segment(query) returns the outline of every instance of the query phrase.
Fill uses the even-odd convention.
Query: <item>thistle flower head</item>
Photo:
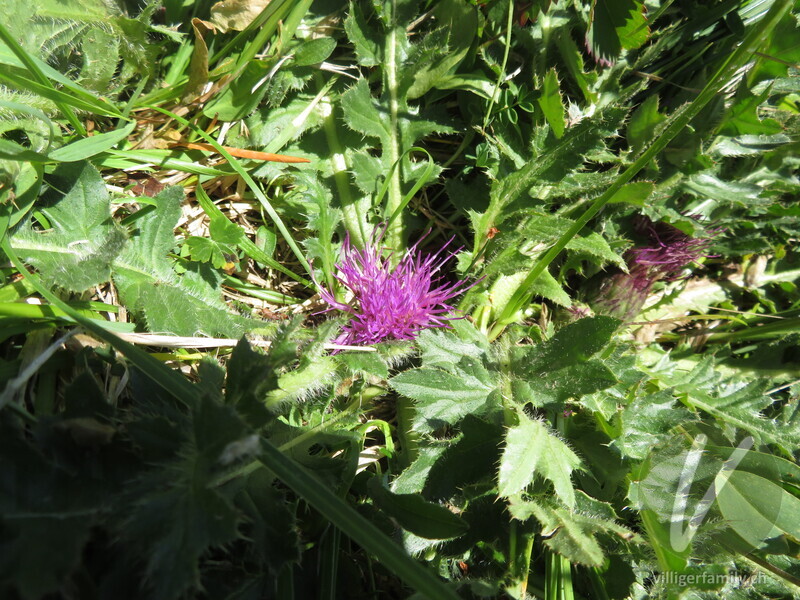
[[[592,306],[599,312],[627,320],[635,317],[641,310],[655,283],[662,280],[675,280],[680,278],[686,266],[704,256],[706,251],[721,229],[707,229],[707,237],[699,238],[692,238],[673,226],[662,223],[656,224],[645,218],[639,223],[638,228],[647,235],[651,242],[649,246],[631,249],[625,255],[629,269],[628,273],[617,273],[606,279],[601,286]]]
[[[639,229],[643,229],[654,245],[647,247],[631,249],[628,253],[628,261],[632,269],[638,269],[644,272],[643,276],[654,281],[664,279],[671,280],[679,278],[686,266],[704,256],[714,237],[720,233],[719,229],[707,229],[708,237],[700,238],[692,238],[673,226],[663,223],[655,224],[648,220],[644,220],[639,224]]]
[[[320,287],[320,296],[330,307],[326,311],[339,310],[350,315],[351,319],[343,328],[342,334],[333,342],[338,344],[367,345],[390,339],[414,339],[422,329],[448,327],[447,321],[457,317],[447,317],[455,309],[447,302],[472,286],[461,280],[447,284],[441,270],[454,254],[446,250],[452,238],[436,253],[424,256],[418,249],[419,241],[406,251],[396,266],[392,266],[391,255],[384,257],[380,243],[383,235],[373,235],[369,243],[362,251],[354,247],[347,236],[343,243],[335,278],[352,293],[352,300],[347,304],[338,301],[330,291]]]

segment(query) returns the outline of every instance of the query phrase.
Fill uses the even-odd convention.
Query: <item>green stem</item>
[[[385,50],[386,62],[384,66],[384,86],[389,98],[389,105],[390,127],[388,148],[384,148],[384,152],[388,152],[388,164],[399,165],[389,175],[389,182],[386,208],[384,214],[387,218],[399,210],[403,197],[401,183],[401,169],[399,163],[401,156],[401,142],[399,128],[399,93],[397,43],[399,35],[405,35],[403,28],[397,24],[397,0],[392,0],[391,13]],[[394,251],[394,261],[399,260],[405,245],[404,220],[401,215],[388,227],[384,237],[385,244]]]
[[[669,546],[668,537],[668,533],[665,532],[656,515],[650,509],[644,509],[639,511],[639,517],[655,554],[661,572],[675,571],[679,572],[684,570],[687,564],[686,557],[672,550]]]
[[[605,584],[598,567],[591,567],[587,569],[588,575],[592,589],[593,598],[596,600],[609,600],[608,594],[605,588]]]
[[[510,582],[506,587],[506,591],[513,597],[521,600],[527,598],[528,578],[534,541],[534,536],[531,532],[523,530],[517,521],[512,520],[510,526],[509,555],[511,563],[509,568]]]
[[[412,464],[419,454],[419,449],[420,435],[412,429],[414,410],[413,402],[407,398],[398,395],[396,402],[397,428],[397,432],[401,448],[401,452],[398,456],[402,469]]]
[[[476,133],[475,131],[470,129],[465,134],[456,150],[442,165],[442,170],[449,168],[461,155],[466,149],[475,137]],[[457,212],[455,216],[460,216]]]
[[[556,555],[552,551],[547,551],[545,555],[545,600],[559,600],[559,592],[560,570],[561,564]]]
[[[513,0],[509,0],[508,13],[506,28],[506,36],[504,50],[504,54],[499,74],[492,93],[484,118],[481,130],[484,134],[490,120],[493,107],[496,102],[497,96],[505,76],[508,59],[510,53],[511,37],[513,21],[514,5]]]
[[[342,209],[344,223],[353,244],[358,248],[365,248],[368,238],[368,229],[367,216],[369,209],[368,199],[364,198],[358,200],[353,197],[349,174],[350,168],[346,160],[343,147],[339,138],[333,105],[330,96],[325,95],[320,102],[324,114],[323,123],[323,129],[331,155],[330,159],[334,182]],[[315,82],[319,90],[323,90],[325,85],[321,74],[317,73],[315,77]],[[333,281],[328,281],[329,289],[334,289]]]
[[[335,527],[330,527],[325,534],[319,546],[320,562],[320,577],[319,592],[318,596],[319,600],[336,600],[337,596],[337,582],[339,570],[341,531]]]
[[[572,579],[572,566],[570,562],[566,557],[559,555],[558,558],[560,562],[560,584],[559,588],[560,594],[559,596],[560,600],[574,600],[575,598]]]
[[[514,318],[517,312],[529,302],[532,296],[531,286],[567,245],[626,183],[653,160],[690,122],[719,92],[722,87],[727,84],[737,71],[767,39],[769,31],[774,28],[792,4],[791,0],[776,0],[758,25],[751,30],[742,43],[724,62],[693,102],[683,109],[679,109],[661,134],[654,141],[612,184],[559,239],[539,260],[519,286],[510,300],[503,309],[489,338],[494,340]]]

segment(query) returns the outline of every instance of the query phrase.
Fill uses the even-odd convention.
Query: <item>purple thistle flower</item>
[[[655,281],[663,279],[672,280],[679,278],[684,268],[689,264],[706,255],[704,254],[714,237],[720,233],[721,229],[707,229],[708,237],[704,238],[692,238],[673,226],[661,223],[657,225],[645,219],[638,227],[644,230],[656,246],[632,249],[628,253],[628,260],[632,271],[637,268],[644,271],[640,276]]]
[[[627,320],[634,318],[641,310],[655,283],[662,280],[672,281],[681,278],[684,268],[689,264],[706,255],[705,253],[715,237],[721,233],[721,229],[706,229],[708,236],[704,238],[692,238],[673,226],[663,223],[655,224],[645,218],[637,228],[647,234],[653,245],[629,250],[625,255],[629,268],[628,273],[618,273],[606,279],[601,286],[592,307],[598,312]]]
[[[391,256],[383,257],[380,245],[383,234],[373,236],[369,244],[362,250],[353,247],[348,234],[343,243],[335,278],[352,292],[353,298],[349,304],[338,302],[332,292],[320,286],[320,296],[331,307],[322,312],[340,310],[352,316],[333,343],[349,345],[367,345],[390,339],[409,340],[415,338],[419,331],[429,328],[449,328],[447,321],[460,317],[447,317],[455,309],[447,302],[473,285],[461,280],[448,284],[440,271],[455,253],[442,256],[453,237],[437,252],[431,255],[423,255],[418,251],[419,241],[407,250],[396,266],[392,267]]]

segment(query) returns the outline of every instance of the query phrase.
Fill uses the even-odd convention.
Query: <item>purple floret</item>
[[[334,343],[348,345],[368,345],[391,339],[404,340],[414,339],[420,330],[431,328],[449,328],[448,321],[458,317],[447,317],[455,308],[447,302],[472,286],[462,279],[448,284],[440,270],[452,258],[453,252],[442,256],[453,237],[436,254],[424,255],[418,251],[419,242],[407,250],[396,266],[392,266],[391,255],[384,258],[380,244],[382,235],[375,236],[362,251],[352,246],[348,235],[342,246],[336,279],[352,292],[353,298],[349,304],[339,303],[330,291],[320,287],[320,296],[331,307],[325,311],[340,310],[351,315],[351,319],[343,328],[342,334],[335,339]]]
[[[692,238],[673,226],[663,223],[655,224],[646,219],[640,222],[640,229],[650,238],[652,245],[629,250],[625,256],[629,269],[628,273],[616,273],[604,281],[592,302],[593,308],[598,312],[629,320],[639,314],[656,281],[681,279],[686,266],[704,256],[713,239],[721,233],[722,229],[706,229],[706,238]]]
[[[631,249],[628,254],[628,263],[634,269],[638,266],[644,267],[648,278],[653,280],[666,279],[670,280],[679,277],[687,265],[705,256],[705,252],[715,236],[719,234],[721,230],[717,229],[710,229],[706,231],[707,238],[692,238],[673,226],[665,224],[658,224],[646,223],[644,227],[655,246]]]

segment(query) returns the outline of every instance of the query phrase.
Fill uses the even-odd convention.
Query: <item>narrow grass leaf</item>
[[[81,139],[61,147],[53,151],[48,155],[50,159],[59,162],[75,162],[93,157],[100,153],[110,149],[120,142],[126,139],[136,127],[136,122],[131,120],[125,127],[108,132],[99,134]]]
[[[378,559],[385,568],[391,571],[407,584],[431,600],[458,600],[459,596],[435,577],[432,572],[412,558],[391,539],[357,512],[311,474],[283,454],[266,439],[262,439],[262,452],[260,459],[266,467],[270,469],[289,487],[349,537]]]

